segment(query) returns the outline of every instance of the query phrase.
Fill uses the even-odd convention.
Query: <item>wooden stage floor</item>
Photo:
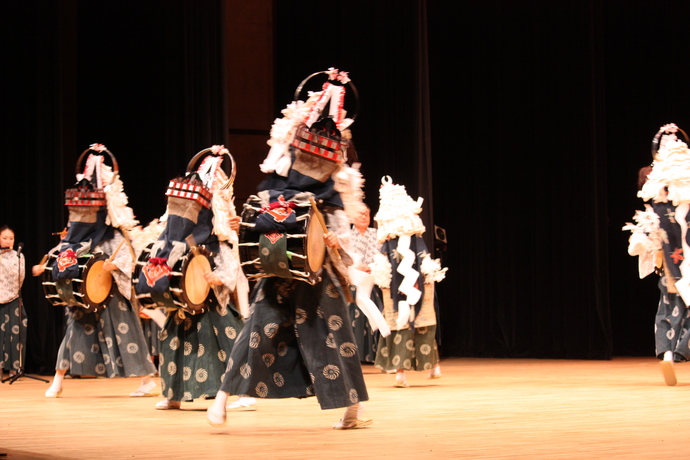
[[[0,385],[0,452],[8,459],[248,459],[353,459],[360,458],[569,459],[612,458],[635,459],[684,458],[690,456],[683,433],[690,427],[690,364],[676,364],[678,386],[664,386],[657,360],[650,358],[619,358],[609,361],[454,359],[442,360],[443,379],[428,381],[425,373],[408,373],[409,388],[392,388],[394,376],[380,373],[372,366],[363,367],[371,399],[366,406],[374,425],[358,430],[337,431],[330,428],[341,416],[342,410],[321,411],[315,399],[258,400],[258,411],[229,413],[227,425],[217,429],[206,423],[205,410],[212,401],[184,402],[180,411],[156,411],[153,406],[160,398],[132,398],[125,396],[138,387],[139,379],[67,379],[60,399],[46,399],[43,394],[48,384],[27,378]]]

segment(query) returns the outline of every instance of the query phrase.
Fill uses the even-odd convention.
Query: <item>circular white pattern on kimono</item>
[[[671,330],[667,331],[666,336],[669,340],[673,339],[675,335],[675,331],[673,329],[669,329]]]
[[[295,322],[298,324],[302,324],[306,321],[307,317],[307,315],[306,311],[300,308],[296,308],[295,311]]]
[[[138,344],[134,343],[129,343],[127,346],[127,351],[131,354],[136,354],[139,350]]]
[[[273,354],[267,354],[269,353],[262,355],[262,358],[266,366],[269,367],[275,362],[275,358]]]
[[[326,338],[326,345],[330,348],[336,348],[335,338],[334,337],[332,333],[331,334],[330,332]]]
[[[336,331],[340,329],[343,325],[343,321],[341,317],[337,315],[331,315],[328,319],[328,326],[330,330]]]
[[[22,325],[23,327],[27,327],[28,321],[29,320],[25,317],[22,321]]]
[[[386,358],[388,357],[389,353],[388,347],[382,347],[380,350],[381,355]]]
[[[0,330],[3,332],[5,332],[6,328],[5,327],[7,323],[2,323],[4,324],[0,325]]]
[[[288,351],[288,347],[286,343],[284,342],[280,342],[278,345],[277,350],[278,356],[283,357],[287,354]]]
[[[93,343],[91,347],[91,353],[98,353],[100,350],[100,345],[96,343]]]
[[[230,326],[229,326],[225,328],[225,332],[226,336],[230,339],[235,339],[237,335],[237,332],[235,328]]]
[[[105,340],[106,345],[109,349],[112,348],[113,344],[113,341],[111,337],[106,337]]]
[[[103,354],[103,360],[105,365],[109,365],[111,363],[111,359],[109,354],[105,354],[104,356]]]
[[[272,338],[275,337],[279,329],[279,328],[278,324],[274,323],[270,323],[264,326],[264,333],[268,338]]]
[[[338,378],[340,374],[340,371],[338,367],[334,365],[330,365],[325,366],[323,370],[323,374],[326,378],[330,380],[334,380]]]
[[[123,365],[122,358],[123,357],[119,356],[115,359],[115,364],[119,367],[124,367]]]
[[[424,355],[429,355],[431,351],[432,347],[428,344],[424,344],[420,346],[419,351]]]
[[[128,311],[128,305],[123,302],[118,302],[118,308],[122,311]]]
[[[252,372],[251,367],[247,362],[240,367],[240,373],[243,378],[248,379]]]
[[[9,323],[10,318],[9,315],[10,314],[5,314],[4,317],[4,323]]]
[[[431,363],[427,362],[428,363],[425,363],[423,367],[424,367],[424,370],[431,370],[433,366]]]
[[[70,361],[66,359],[62,359],[59,364],[58,367],[59,370],[69,369],[70,365]],[[7,360],[7,354],[5,360]]]
[[[356,352],[357,348],[355,344],[350,342],[346,342],[340,345],[340,352],[341,356],[346,357],[352,357],[356,355]]]
[[[427,333],[428,331],[428,327],[419,327],[415,329],[415,332],[419,335],[423,335]]]
[[[205,347],[202,345],[204,344],[199,344],[197,354],[198,358],[199,357],[203,356],[205,353]]]
[[[81,352],[75,352],[73,356],[73,360],[78,363],[83,363],[85,358],[84,354]]]
[[[335,299],[340,297],[340,293],[336,287],[333,283],[329,283],[325,291],[328,296]]]
[[[285,382],[284,378],[281,374],[276,372],[276,373],[273,374],[273,380],[276,386],[280,387],[284,387],[283,386]]]
[[[349,394],[350,403],[355,404],[359,401],[358,392],[355,390],[357,389],[350,389]]]
[[[360,312],[359,308],[355,308],[354,311],[354,319],[359,318],[360,314]]]
[[[169,375],[173,375],[176,374],[177,370],[177,366],[175,362],[174,361],[170,361],[167,366],[167,370]]]
[[[308,374],[310,375],[310,377],[312,384],[315,382],[315,378],[313,374],[312,373]]]
[[[232,369],[234,365],[234,360],[230,357],[228,357],[228,369]]]
[[[199,321],[196,326],[197,332],[199,332],[202,328],[202,323],[203,322]]]
[[[167,330],[163,329],[165,330],[161,330],[158,335],[159,335],[159,340],[161,341],[165,341],[168,337],[169,334]]]
[[[193,348],[192,344],[189,342],[185,341],[183,347],[183,353],[185,356],[189,356],[192,352]]]
[[[122,342],[122,339],[120,335],[116,335],[115,338],[116,341],[119,346]]]
[[[95,368],[96,373],[99,374],[105,374],[106,372],[106,366],[102,363],[98,363]]]
[[[216,326],[214,326],[212,327],[214,335],[217,337],[218,335],[218,328],[217,330]]]
[[[184,392],[183,395],[183,400],[186,401],[192,401],[193,399],[192,394],[189,392]],[[201,399],[205,399],[203,395],[199,398]]]
[[[105,342],[106,340],[105,336],[103,331],[99,331],[98,334],[98,338],[100,342]]]
[[[198,382],[205,382],[208,378],[208,373],[205,369],[201,368],[196,371],[196,375],[195,375],[197,383]]]
[[[102,330],[105,326],[105,320],[101,318],[99,321],[100,327]]]
[[[19,326],[17,325],[13,325],[12,330],[12,334],[16,335],[19,334]]]
[[[84,334],[88,336],[93,334],[95,330],[94,326],[91,324],[85,324],[83,330],[84,330]]]
[[[318,317],[323,319],[324,317],[325,319],[325,314],[321,306],[318,306],[316,312]]]
[[[250,334],[249,343],[249,347],[254,348],[258,348],[260,344],[260,336],[258,332],[253,332]]]
[[[401,360],[400,356],[398,355],[394,355],[392,359],[391,362],[397,368]]]
[[[314,386],[312,385],[308,385],[306,389],[306,394],[310,396],[313,396],[315,394],[314,390]]]
[[[3,356],[3,362],[5,362],[9,361],[9,355],[6,351]]]
[[[180,340],[178,337],[174,337],[170,340],[169,344],[169,348],[172,350],[176,350],[179,348],[180,344]]]
[[[411,360],[409,359],[405,359],[403,363],[403,368],[406,369],[411,369]]]
[[[678,306],[676,306],[673,308],[672,315],[673,317],[677,317],[680,313]]]
[[[405,346],[407,349],[408,350],[414,350],[414,340],[411,339],[406,341]]]
[[[174,393],[172,387],[170,388],[168,388],[167,395],[167,399],[172,399],[174,397]]]
[[[267,385],[263,382],[259,382],[256,386],[255,390],[257,395],[260,397],[265,398],[268,394],[268,389]]]
[[[393,339],[394,344],[399,345],[402,341],[402,335],[400,334],[395,334]]]
[[[193,324],[191,318],[189,318],[185,317],[184,324],[184,330],[186,331],[190,330]]]
[[[227,357],[225,350],[221,349],[220,349],[217,354],[219,361],[224,362],[226,361]]]
[[[128,324],[124,323],[120,323],[118,326],[118,332],[122,333],[120,334],[124,334],[128,333],[129,329],[129,328]]]

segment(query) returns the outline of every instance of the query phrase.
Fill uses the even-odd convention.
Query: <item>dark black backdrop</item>
[[[660,125],[670,122],[689,127],[686,83],[689,6],[679,2],[598,0],[565,2],[489,0],[479,2],[401,1],[319,2],[315,1],[275,1],[275,114],[286,105],[299,81],[310,73],[333,66],[349,71],[360,93],[361,111],[352,130],[367,182],[367,201],[376,209],[378,182],[384,173],[405,186],[413,197],[425,197],[427,226],[435,224],[448,230],[448,250],[439,253],[450,272],[439,288],[443,356],[469,356],[607,359],[614,355],[653,355],[652,323],[658,294],[654,280],[637,280],[636,261],[626,254],[627,235],[619,230],[641,204],[635,197],[636,169],[650,162],[649,142]],[[163,213],[165,181],[183,169],[192,152],[225,141],[222,77],[222,2],[216,0],[84,1],[0,1],[3,59],[3,169],[1,221],[15,227],[30,266],[57,241],[49,233],[61,229],[66,216],[61,201],[64,188],[72,183],[76,156],[92,142],[104,143],[117,156],[131,205],[143,223]],[[46,304],[36,279],[28,278],[23,291],[30,322],[27,369],[50,373],[61,334],[61,314]]]

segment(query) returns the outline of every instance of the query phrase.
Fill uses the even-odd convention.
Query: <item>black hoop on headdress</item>
[[[223,153],[214,154],[218,156],[225,155],[229,158],[230,162],[223,161],[221,164],[228,178],[225,184],[220,188],[226,188],[234,183],[234,181],[236,174],[236,168],[233,156],[228,152],[230,151],[224,148],[225,152],[221,151]],[[207,148],[198,152],[189,162],[187,166],[186,172],[189,173],[195,172],[204,158],[210,154],[213,154],[213,148]]]
[[[651,148],[652,158],[655,159],[659,149],[661,137],[665,134],[672,134],[662,127],[655,136],[652,141]],[[675,128],[682,134],[686,142],[689,143],[690,141],[687,134],[680,128],[676,126]]]
[[[81,153],[76,163],[76,174],[78,175],[83,173],[84,165],[81,165],[85,158],[88,158],[87,154],[90,152],[94,152],[100,154],[104,152],[107,153],[111,160],[113,172],[114,172],[116,176],[119,172],[119,168],[118,163],[115,157],[107,148],[103,147],[102,149],[96,150],[90,147]]]
[[[355,86],[350,79],[347,84],[349,85],[352,92],[354,96],[355,102],[355,110],[353,115],[348,117],[354,122],[359,112],[360,108],[360,102],[358,92]],[[324,71],[320,71],[312,74],[305,78],[299,85],[296,89],[294,94],[293,101],[297,101],[306,83],[312,78],[317,75],[322,74],[327,74],[330,72]]]

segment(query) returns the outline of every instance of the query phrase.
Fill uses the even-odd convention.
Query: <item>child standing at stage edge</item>
[[[20,315],[20,291],[25,275],[25,265],[24,256],[13,249],[15,241],[14,231],[5,225],[0,228],[0,366],[1,372],[8,371],[11,376],[18,372],[20,367],[20,354],[24,355],[25,351],[27,321],[25,315]]]

